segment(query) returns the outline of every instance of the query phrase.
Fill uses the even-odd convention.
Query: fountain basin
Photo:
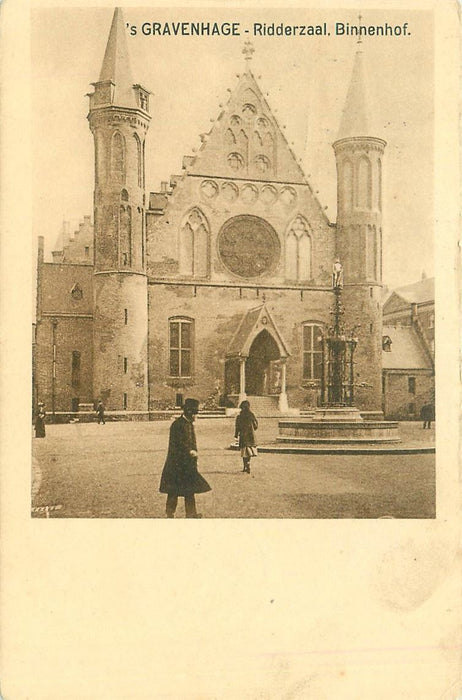
[[[276,442],[298,444],[315,443],[328,444],[335,443],[339,444],[350,443],[372,444],[381,443],[395,443],[400,441],[397,421],[374,421],[325,419],[321,420],[300,418],[298,419],[280,420],[278,424],[279,428],[279,435]]]

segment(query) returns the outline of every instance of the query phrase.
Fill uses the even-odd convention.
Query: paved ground
[[[227,449],[233,437],[233,419],[200,419],[195,423],[199,449],[199,469],[212,486],[212,492],[197,496],[199,509],[206,518],[373,518],[389,516],[397,518],[432,518],[435,514],[435,488],[434,455],[313,455],[263,454],[253,460],[251,475],[243,474],[239,455]],[[32,503],[35,517],[45,517],[44,506],[63,506],[50,512],[50,517],[97,518],[164,518],[165,497],[157,491],[167,447],[170,421],[94,424],[48,425],[46,439],[33,439]],[[400,425],[402,439],[429,444],[434,442],[434,429],[422,431],[421,422]],[[258,435],[260,444],[273,442],[277,431],[277,419],[262,419]],[[184,517],[183,499],[180,499],[177,517]]]

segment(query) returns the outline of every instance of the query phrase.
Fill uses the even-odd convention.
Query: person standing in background
[[[46,411],[45,413],[44,403],[40,402],[38,405],[38,410],[36,415],[35,424],[35,438],[43,438],[46,436],[45,425]]]
[[[97,406],[96,411],[97,417],[98,415],[98,421],[97,419],[98,424],[102,424],[105,425],[105,418],[104,411],[105,413],[105,408],[101,400],[99,400]]]

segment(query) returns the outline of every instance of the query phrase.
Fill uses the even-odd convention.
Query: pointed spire
[[[362,50],[356,52],[352,75],[347,95],[337,139],[339,140],[345,138],[370,136],[369,130],[367,105],[365,83],[366,85]]]
[[[134,83],[131,72],[128,49],[125,30],[125,24],[121,8],[116,8],[114,12],[113,18],[105,53],[100,73],[99,82],[111,81],[115,85],[112,103],[117,106],[137,107],[136,100],[133,88]]]

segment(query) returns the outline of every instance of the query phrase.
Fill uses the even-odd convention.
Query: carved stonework
[[[243,105],[242,112],[243,116],[247,119],[251,119],[256,113],[256,108],[253,104],[249,103],[247,103]]]
[[[264,155],[258,155],[255,159],[255,166],[260,173],[263,173],[270,169],[271,165],[271,163],[268,157]]]
[[[218,188],[217,184],[213,181],[209,180],[204,180],[201,184],[201,194],[207,199],[212,199],[216,197],[218,193]]]
[[[283,205],[288,208],[292,208],[296,203],[297,199],[297,195],[295,190],[291,187],[285,187],[281,190],[279,198]]]
[[[225,182],[222,186],[222,194],[224,198],[227,202],[232,202],[237,199],[239,195],[239,191],[237,186],[233,183],[229,182]]]
[[[79,284],[75,283],[71,290],[71,295],[74,300],[78,301],[82,299],[83,297],[83,292]]]
[[[227,160],[229,167],[233,170],[237,171],[241,170],[244,166],[244,158],[238,153],[234,152],[229,154]]]
[[[252,204],[257,200],[258,196],[258,189],[255,185],[248,183],[243,186],[241,190],[241,196],[243,201],[247,204]]]
[[[374,137],[353,137],[351,138],[346,138],[338,141],[333,144],[333,147],[336,154],[345,151],[352,153],[360,151],[361,152],[377,151],[383,153],[387,141]]]
[[[223,226],[218,237],[218,251],[221,259],[226,268],[234,274],[248,278],[258,277],[272,270],[277,266],[280,256],[280,244],[278,236],[272,227],[264,220],[258,217],[244,215],[231,218]]]
[[[276,188],[271,185],[264,185],[261,190],[261,201],[266,205],[270,205],[274,203],[278,195]]]

